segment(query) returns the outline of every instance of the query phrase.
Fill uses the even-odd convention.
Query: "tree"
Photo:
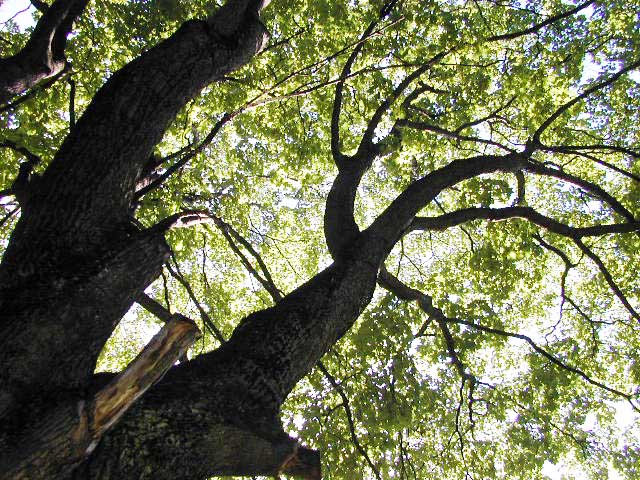
[[[286,475],[319,479],[321,446],[326,477],[424,478],[436,476],[538,478],[546,462],[568,462],[597,479],[613,467],[634,479],[639,448],[633,429],[622,433],[612,414],[624,404],[638,412],[638,282],[637,277],[638,119],[640,106],[637,9],[625,2],[521,2],[512,5],[494,1],[278,2],[266,9],[262,0],[229,0],[219,8],[204,2],[152,1],[89,3],[66,47],[70,80],[28,92],[3,108],[4,255],[0,267],[0,478],[204,478],[223,475]],[[116,327],[135,302],[166,325],[119,375],[96,372],[96,364],[123,363],[111,353],[119,345]],[[29,36],[8,25],[9,56],[30,43]],[[203,330],[201,342],[184,354],[197,337],[196,322]],[[284,432],[298,432],[307,448]]]

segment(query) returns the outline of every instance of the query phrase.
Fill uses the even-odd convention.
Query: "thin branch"
[[[244,266],[253,277],[256,278],[270,295],[275,304],[283,298],[282,292],[277,287],[267,267],[259,253],[254,249],[252,245],[229,224],[225,222],[220,218],[214,215],[211,215],[216,225],[223,234],[232,249],[240,258]],[[246,257],[236,245],[234,239],[243,246],[254,257],[260,268],[262,275],[257,272]]]
[[[492,36],[487,39],[487,41],[494,42],[494,41],[509,40],[534,33],[536,33],[545,27],[570,16],[575,14],[593,4],[595,0],[589,0],[567,11],[548,18],[548,19],[533,26],[527,29],[515,32]]]
[[[640,315],[631,305],[621,290],[615,282],[612,276],[599,256],[589,248],[578,238],[574,238],[574,242],[582,252],[592,260],[598,267],[605,279],[607,283],[627,310],[634,318],[640,322]]]
[[[640,222],[598,225],[586,227],[572,227],[539,213],[531,207],[514,206],[502,208],[489,208],[475,207],[458,210],[438,217],[415,217],[408,230],[442,230],[474,220],[483,219],[497,221],[515,218],[525,219],[554,233],[576,239],[589,236],[597,236],[615,233],[628,233],[640,230]]]
[[[631,406],[635,411],[640,412],[640,408],[633,403],[634,395],[620,391],[592,378],[579,368],[568,365],[552,354],[538,345],[528,336],[521,334],[509,332],[456,318],[446,318],[447,322],[455,323],[463,325],[488,333],[511,338],[515,338],[524,341],[536,352],[561,369],[576,375],[580,377],[588,383],[627,400]]]
[[[575,155],[584,158],[588,159],[603,166],[619,173],[637,182],[640,182],[640,176],[636,175],[613,164],[595,156],[584,152],[583,150],[597,150],[599,149],[590,148],[590,146],[581,147],[571,146],[550,146],[542,145],[539,150],[555,153]],[[615,147],[614,153],[619,148],[626,151],[624,152],[636,159],[638,158],[638,154],[622,147]]]
[[[608,86],[613,84],[617,79],[626,73],[640,67],[640,60],[638,60],[621,69],[605,81],[600,82],[587,89],[581,94],[575,97],[561,106],[543,122],[533,135],[531,141],[535,145],[541,144],[540,139],[543,132],[556,120],[565,112],[574,105],[585,99],[591,94]]]
[[[136,202],[146,194],[162,185],[171,175],[183,167],[196,155],[202,151],[210,144],[213,139],[226,123],[230,122],[234,118],[241,113],[241,109],[231,113],[225,113],[199,145],[182,153],[177,152],[183,156],[167,169],[160,176],[134,194]],[[174,154],[164,160],[173,158]]]
[[[41,158],[22,145],[19,145],[13,141],[8,139],[4,139],[0,144],[0,148],[7,148],[25,157],[28,163],[33,167],[37,165],[41,162]]]
[[[346,414],[352,442],[364,459],[378,480],[383,480],[379,470],[372,461],[367,452],[360,442],[355,432],[355,426],[349,400],[343,388],[329,372],[320,360],[317,365],[318,368],[329,382],[335,391],[338,393],[342,400],[342,406]]]
[[[4,224],[8,222],[8,220],[12,217],[20,210],[20,206],[18,205],[13,209],[8,212],[0,221],[0,227],[4,226]]]
[[[226,341],[222,333],[211,319],[209,315],[199,302],[190,284],[181,273],[177,262],[174,255],[174,261],[176,264],[176,269],[174,270],[168,261],[165,265],[170,273],[186,290],[190,298],[194,303],[199,312],[204,325],[216,338],[223,345]]]

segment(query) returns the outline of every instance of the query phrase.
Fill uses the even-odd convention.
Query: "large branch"
[[[396,198],[376,219],[362,234],[372,240],[377,252],[384,258],[388,254],[402,234],[409,226],[418,212],[436,198],[440,192],[462,181],[484,174],[498,171],[509,172],[517,172],[523,168],[529,163],[528,154],[520,153],[499,156],[493,155],[482,155],[466,159],[455,160],[444,166],[415,181]]]
[[[67,40],[67,36],[71,31],[73,23],[82,13],[89,0],[56,0],[46,11],[39,20],[25,47],[18,53],[10,57],[0,59],[0,104],[5,103],[14,96],[19,94],[34,86],[45,79],[54,77],[68,67],[64,52]]]

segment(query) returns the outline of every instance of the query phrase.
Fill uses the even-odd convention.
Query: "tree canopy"
[[[14,18],[4,22],[0,36],[0,123],[1,244],[4,256],[0,268],[0,414],[0,478],[35,478],[53,447],[38,442],[24,459],[17,448],[39,431],[39,422],[98,390],[134,360],[156,330],[178,315],[195,321],[202,332],[174,366],[148,393],[136,379],[141,398],[93,437],[91,447],[50,467],[62,478],[205,478],[218,475],[289,475],[317,478],[315,450],[321,451],[323,479],[540,478],[557,468],[570,478],[639,478],[640,442],[640,233],[640,4],[635,0],[545,1],[445,0],[272,1],[228,0],[225,5],[203,0],[32,1],[33,26],[21,28]],[[55,58],[57,67],[30,69],[32,58]],[[235,432],[258,432],[269,448]],[[281,425],[302,447],[280,438]],[[50,44],[44,53],[37,33],[44,31]],[[44,18],[63,11],[54,28]],[[232,453],[215,454],[226,441]]]

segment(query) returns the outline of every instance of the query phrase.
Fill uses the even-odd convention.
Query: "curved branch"
[[[446,129],[442,127],[424,122],[414,121],[406,119],[402,119],[397,122],[398,127],[405,127],[424,131],[428,131],[450,138],[460,141],[464,141],[478,143],[495,146],[501,149],[512,153],[516,151],[496,141],[483,139],[478,137],[463,135],[459,133],[458,128],[454,131]]]
[[[56,0],[46,11],[39,20],[25,47],[14,56],[0,59],[0,103],[5,103],[13,97],[25,91],[45,79],[55,77],[67,68],[67,64],[64,52],[66,46],[67,36],[71,31],[74,21],[81,15],[89,0]]]
[[[500,155],[482,155],[465,159],[454,160],[447,165],[434,171],[414,182],[399,195],[374,221],[362,234],[375,239],[376,247],[381,249],[380,255],[384,258],[405,230],[409,227],[415,216],[422,208],[435,199],[440,192],[460,182],[474,177],[478,175],[497,171],[512,172],[523,169],[529,161],[528,156],[520,153]]]
[[[225,344],[226,340],[223,334],[211,319],[209,315],[199,302],[190,284],[184,277],[179,270],[177,262],[176,263],[176,271],[172,267],[168,261],[165,265],[172,276],[177,279],[182,286],[186,289],[190,299],[193,301],[200,314],[203,324],[215,337],[221,344]]]
[[[604,263],[597,254],[589,248],[578,238],[574,238],[574,242],[586,256],[588,256],[597,266],[604,277],[607,283],[627,310],[634,318],[640,322],[640,314],[633,308],[624,294],[614,281],[613,277],[606,267]]]
[[[605,148],[594,148],[594,146],[587,146],[583,147],[575,146],[550,146],[542,145],[539,150],[555,153],[574,155],[588,159],[605,167],[615,171],[637,182],[640,182],[640,176],[636,175],[613,164],[586,152],[582,150],[594,151],[595,150],[605,150]],[[610,151],[627,154],[631,156],[635,159],[640,157],[638,153],[623,147],[612,147]]]
[[[225,124],[229,122],[242,112],[241,108],[231,113],[225,113],[222,117],[213,127],[200,144],[183,152],[182,150],[173,155],[169,155],[165,160],[181,155],[180,159],[170,166],[160,175],[142,188],[136,191],[135,196],[136,201],[140,200],[143,196],[161,186],[169,177],[182,168],[196,155],[204,150],[212,141]]]
[[[640,222],[600,225],[585,227],[571,227],[539,213],[531,207],[515,206],[495,209],[477,207],[458,210],[447,214],[435,217],[416,217],[407,230],[442,230],[474,220],[483,219],[497,221],[515,218],[525,219],[554,233],[575,239],[590,236],[596,236],[614,233],[628,233],[640,230]]]
[[[446,57],[450,53],[456,49],[452,48],[438,53],[406,77],[400,83],[382,103],[378,107],[372,116],[363,135],[355,157],[360,158],[367,156],[367,153],[376,150],[373,140],[375,131],[384,115],[393,104],[408,87],[423,74]]]
[[[225,222],[220,218],[212,214],[211,216],[215,224],[221,232],[234,252],[240,259],[247,270],[263,287],[270,295],[275,303],[283,299],[282,293],[275,284],[267,267],[262,258],[249,242],[241,235],[229,224]],[[263,275],[259,274],[236,244],[236,241],[245,247],[256,260]]]

